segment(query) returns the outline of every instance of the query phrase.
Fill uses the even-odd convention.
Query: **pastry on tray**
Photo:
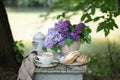
[[[84,55],[80,55],[76,60],[76,62],[81,63],[88,63],[89,62],[89,58],[88,55],[82,54]]]
[[[68,54],[64,56],[64,62],[62,63],[66,64],[70,64],[73,63],[80,54],[78,51],[72,51],[74,52],[69,52]]]

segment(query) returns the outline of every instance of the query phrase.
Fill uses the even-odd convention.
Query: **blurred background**
[[[88,70],[84,77],[85,79],[86,80],[91,78],[91,80],[103,80],[104,77],[104,80],[120,80],[120,28],[120,17],[119,15],[115,16],[112,16],[112,17],[119,28],[118,29],[114,28],[114,30],[110,30],[110,32],[106,38],[104,34],[105,31],[96,32],[98,31],[96,31],[99,25],[104,19],[95,20],[96,17],[102,16],[104,17],[109,16],[109,14],[115,15],[114,14],[114,10],[116,6],[119,7],[119,0],[111,0],[110,2],[105,0],[92,1],[92,0],[87,1],[83,0],[79,1],[79,0],[34,0],[1,0],[3,1],[7,12],[8,18],[13,36],[14,40],[19,42],[19,41],[23,40],[22,41],[21,43],[24,44],[24,50],[23,48],[24,54],[25,54],[29,52],[32,48],[32,41],[33,37],[37,32],[41,32],[44,34],[48,33],[47,32],[47,29],[54,26],[54,23],[58,21],[58,19],[66,19],[70,20],[72,24],[77,24],[81,22],[83,22],[92,29],[92,33],[91,34],[92,40],[91,44],[82,44],[80,48],[80,52],[83,54],[87,54],[91,57],[91,61],[88,65]],[[94,22],[93,20],[84,21],[81,21],[81,17],[87,12],[89,13],[91,11],[90,17],[93,18],[94,18]],[[87,6],[90,6],[93,5],[92,8],[91,8],[86,11]],[[94,4],[98,4],[97,6]],[[109,12],[109,8],[110,6],[110,10]],[[113,9],[113,13],[112,11]],[[111,14],[110,12],[111,10]]]

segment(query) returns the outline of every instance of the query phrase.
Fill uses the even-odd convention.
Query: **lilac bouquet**
[[[84,25],[86,24],[82,23],[81,23],[74,25],[73,25],[69,22],[71,21],[65,20],[66,21],[60,20],[56,23],[55,22],[55,26],[53,28],[49,28],[48,33],[45,37],[44,44],[46,48],[49,48],[55,51],[58,51],[60,47],[65,45],[66,43],[69,47],[73,41],[78,41],[79,39],[82,43],[86,42],[89,43],[91,42],[91,38],[89,34],[90,32],[91,34],[91,29],[88,27]]]

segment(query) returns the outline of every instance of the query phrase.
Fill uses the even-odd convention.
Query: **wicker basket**
[[[61,47],[60,51],[61,50],[62,55],[68,54],[68,52],[74,51],[78,51],[80,47],[80,41],[76,41],[72,42],[72,44],[70,46],[66,45],[62,47]]]

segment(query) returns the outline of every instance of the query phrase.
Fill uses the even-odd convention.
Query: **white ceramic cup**
[[[45,52],[43,53],[38,56],[36,56],[35,61],[38,61],[36,62],[40,63],[44,65],[48,65],[52,63],[54,59],[53,53],[47,52]],[[36,58],[37,58],[37,59],[36,60]]]

